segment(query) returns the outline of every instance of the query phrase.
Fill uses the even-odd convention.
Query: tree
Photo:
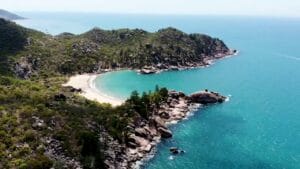
[[[155,88],[155,94],[157,91],[158,93],[160,89],[158,85],[156,85]]]
[[[29,160],[27,163],[28,169],[50,169],[52,166],[53,162],[47,157],[43,155],[38,155],[30,159]]]
[[[82,160],[84,167],[85,168],[90,169],[103,168],[104,166],[103,154],[101,153],[101,149],[100,144],[98,138],[95,133],[90,132],[88,131],[84,131],[86,132],[82,132],[80,136],[80,142],[79,142],[82,146],[81,150]]]
[[[164,101],[168,98],[168,92],[167,88],[163,87],[165,88],[161,88],[159,91],[159,93],[163,102]]]
[[[149,115],[149,111],[151,111],[151,105],[149,95],[145,92],[143,92],[141,99],[142,107],[143,107],[140,113],[142,117],[145,117],[143,118],[148,119]]]
[[[137,92],[136,90],[132,92],[130,98],[129,97],[128,102],[131,102],[133,104],[139,104],[140,100],[138,90]]]

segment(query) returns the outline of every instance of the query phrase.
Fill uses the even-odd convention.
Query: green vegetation
[[[133,91],[131,95],[127,100],[125,104],[126,105],[127,105],[145,119],[148,119],[149,115],[148,113],[151,112],[153,112],[153,109],[157,109],[161,103],[165,102],[168,97],[168,90],[165,88],[160,88],[157,86],[156,85],[155,92],[152,93],[151,90],[149,93],[143,92],[144,93],[140,96],[138,92],[137,91]]]
[[[134,92],[124,105],[114,108],[106,104],[101,104],[86,100],[71,92],[69,88],[60,88],[60,84],[63,82],[64,78],[54,78],[48,81],[39,81],[21,80],[10,77],[1,76],[0,81],[0,145],[1,159],[0,163],[3,168],[17,168],[21,167],[25,168],[35,162],[39,162],[34,167],[46,168],[50,163],[43,154],[47,145],[43,140],[47,137],[52,137],[62,142],[62,145],[68,155],[72,157],[80,157],[86,168],[92,168],[91,163],[96,168],[102,165],[103,157],[101,149],[101,144],[98,140],[97,127],[103,125],[112,136],[122,142],[126,136],[126,127],[133,117],[140,116],[147,119],[149,110],[155,108],[151,105],[157,105],[166,99],[167,93],[167,89],[163,88],[157,88],[155,92],[144,93],[141,97],[137,92]],[[41,125],[35,125],[40,121]],[[94,128],[89,128],[92,124]]]
[[[0,31],[0,51],[7,51],[12,52],[20,50],[23,48],[26,42],[26,32],[24,28],[22,28],[11,22],[8,22],[4,20],[0,19],[0,26],[1,24]]]
[[[0,168],[45,169],[55,166],[59,168],[59,161],[49,158],[45,153],[51,143],[46,141],[51,138],[59,141],[63,153],[67,156],[79,160],[84,168],[104,168],[104,158],[103,151],[106,145],[98,140],[101,135],[100,128],[104,128],[113,138],[123,143],[126,137],[128,123],[133,121],[135,117],[141,117],[148,120],[149,113],[158,108],[161,102],[166,101],[168,92],[166,88],[156,87],[154,92],[138,94],[135,90],[131,96],[122,106],[112,107],[108,104],[100,104],[81,97],[70,88],[64,88],[60,85],[67,81],[67,75],[86,72],[95,72],[103,69],[120,67],[125,68],[139,68],[146,65],[154,65],[161,63],[169,65],[186,64],[193,62],[201,62],[204,55],[211,55],[229,50],[222,41],[203,35],[195,34],[189,35],[172,28],[163,29],[155,33],[151,33],[141,30],[130,30],[126,29],[109,31],[95,29],[81,35],[63,34],[55,37],[21,27],[11,22],[0,19],[0,158]]]
[[[22,78],[37,77],[46,77],[56,75],[66,75],[87,72],[94,72],[105,69],[122,68],[140,68],[144,66],[152,66],[157,67],[162,65],[167,66],[187,66],[193,63],[202,63],[205,57],[212,57],[217,54],[221,53],[225,53],[229,51],[227,47],[221,40],[200,34],[187,34],[176,29],[172,28],[161,29],[158,32],[152,33],[137,29],[132,30],[126,29],[107,31],[96,28],[90,31],[80,35],[74,35],[66,33],[54,37],[39,32],[23,28],[10,22],[0,19],[0,42],[2,57],[9,58],[6,65],[11,72],[17,72],[17,75]],[[16,54],[10,55],[2,51],[14,51]]]

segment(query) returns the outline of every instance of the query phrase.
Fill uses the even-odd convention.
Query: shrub
[[[96,135],[95,134],[95,133],[87,131],[85,131],[80,134],[80,143],[82,147],[81,149],[82,161],[84,168],[89,169],[103,168],[104,167],[104,163],[103,156],[100,150],[100,144]]]
[[[80,138],[80,144],[81,146],[82,144],[81,153],[83,156],[95,155],[100,147],[99,148],[98,138],[94,135],[96,134],[91,132],[85,131],[81,133]]]
[[[23,141],[26,142],[31,142],[36,140],[36,135],[35,137],[36,133],[32,130],[27,130],[26,132],[25,130]]]
[[[28,169],[50,169],[52,167],[53,163],[49,158],[44,155],[38,155],[34,157],[33,157],[27,161],[27,163]]]

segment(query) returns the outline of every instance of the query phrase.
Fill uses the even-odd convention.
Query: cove
[[[76,14],[55,13],[55,17],[47,13],[23,13],[22,16],[33,19],[17,21],[23,25],[56,34],[66,31],[74,33],[82,33],[96,26],[106,29],[129,28],[140,28],[150,31],[155,31],[161,28],[170,26],[175,27],[188,33],[205,33],[221,39],[232,48],[239,50],[240,55],[218,61],[209,68],[180,71],[172,71],[147,76],[139,75],[132,71],[124,71],[108,73],[96,79],[97,87],[108,94],[116,97],[127,98],[132,90],[144,91],[153,90],[156,84],[162,87],[179,90],[189,94],[207,88],[231,97],[229,102],[202,109],[189,119],[172,126],[173,138],[161,142],[153,159],[146,163],[144,168],[149,169],[242,169],[296,169],[300,168],[300,86],[300,50],[299,46],[300,32],[300,20],[296,18],[277,18],[220,16],[165,16],[131,15]],[[169,151],[170,146],[177,146],[186,151],[185,155],[171,157]]]
[[[239,33],[240,38],[232,38],[236,35],[231,34],[230,45],[240,50],[240,55],[218,61],[213,65],[207,68],[178,71],[170,71],[152,75],[140,75],[133,71],[122,71],[105,74],[96,80],[97,87],[115,97],[127,98],[132,90],[144,91],[153,90],[156,85],[185,92],[189,94],[207,88],[231,97],[229,102],[202,109],[192,117],[171,127],[174,134],[172,139],[162,141],[159,145],[155,156],[143,167],[147,169],[185,168],[222,169],[242,168],[273,169],[286,168],[295,169],[300,167],[300,136],[299,132],[300,124],[300,84],[300,63],[297,59],[300,55],[299,49],[295,47],[296,39],[300,34],[295,30],[300,30],[300,26],[288,29],[278,26],[274,30],[264,27],[255,30],[247,29]],[[173,146],[177,146],[186,151],[185,155],[171,156],[168,149]]]

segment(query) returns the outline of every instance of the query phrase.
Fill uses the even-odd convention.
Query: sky
[[[176,14],[181,15],[185,14],[196,15],[239,15],[262,16],[277,16],[300,17],[300,0],[0,0],[0,9],[4,9],[15,12],[28,11],[50,11],[87,12],[114,13],[131,13],[154,14]]]

